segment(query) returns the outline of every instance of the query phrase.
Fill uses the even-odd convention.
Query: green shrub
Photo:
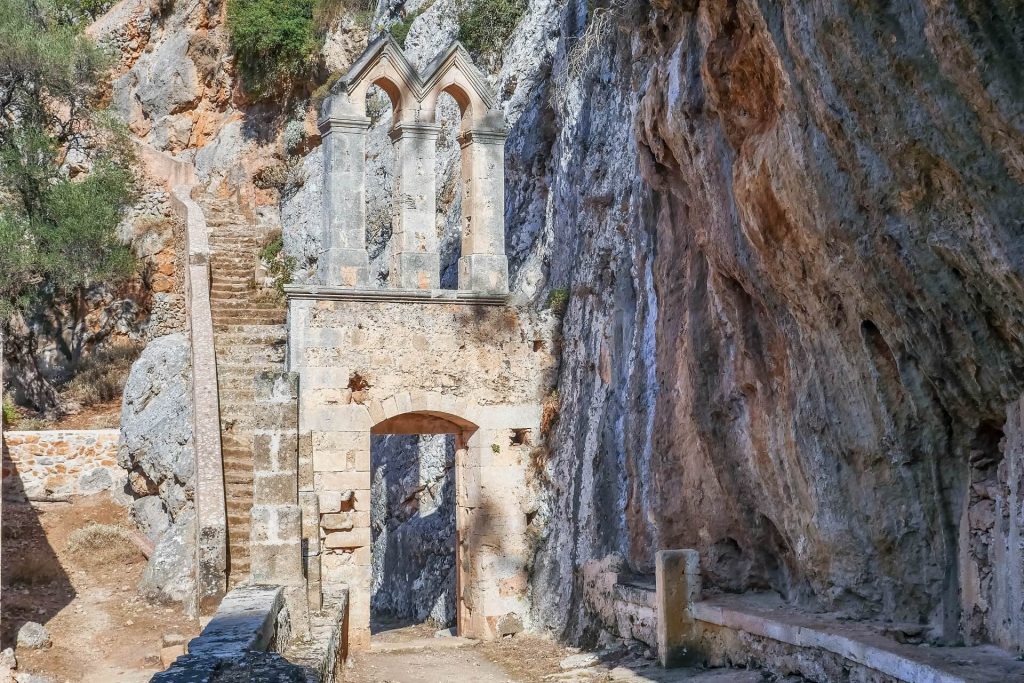
[[[298,82],[312,76],[317,53],[322,43],[314,21],[314,3],[309,0],[228,0],[227,22],[231,38],[231,44],[245,89],[258,99],[288,91]]]
[[[12,427],[16,424],[20,417],[20,413],[15,405],[12,397],[4,394],[2,402],[0,415],[4,427]]]
[[[270,275],[273,279],[273,288],[281,296],[284,292],[284,286],[292,282],[293,273],[297,265],[297,259],[284,253],[283,236],[279,232],[274,234],[262,249],[260,255],[261,260],[267,268]]]
[[[548,297],[547,306],[554,313],[559,316],[564,315],[568,307],[570,296],[570,291],[566,288],[558,288],[551,290]]]
[[[459,14],[459,39],[470,52],[477,55],[492,56],[500,53],[507,43],[527,8],[527,0],[468,0],[467,4]]]
[[[418,11],[410,14],[398,22],[392,25],[388,29],[392,36],[398,44],[403,46],[413,23],[419,15]]]
[[[114,4],[114,0],[55,0],[53,4],[59,18],[68,24],[89,23],[99,18]]]
[[[244,87],[256,99],[287,93],[296,86],[308,82],[317,72],[319,57],[327,32],[343,13],[352,13],[358,24],[368,26],[373,17],[371,0],[228,0],[227,23],[231,37],[231,44]]]

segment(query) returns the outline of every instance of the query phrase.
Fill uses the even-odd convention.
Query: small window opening
[[[532,441],[531,429],[527,428],[512,429],[512,435],[510,441],[510,445],[515,446],[526,446],[531,445]]]

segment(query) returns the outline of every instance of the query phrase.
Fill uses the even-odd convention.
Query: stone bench
[[[1024,662],[993,646],[967,647],[927,647],[901,643],[886,634],[886,625],[863,622],[841,621],[833,615],[807,613],[786,604],[777,595],[766,593],[733,594],[702,598],[698,554],[695,550],[658,551],[656,558],[656,587],[658,652],[662,664],[669,667],[697,663],[721,666],[730,664],[760,666],[781,674],[798,673],[813,680],[834,680],[854,672],[868,679],[917,683],[974,683],[1024,680]]]

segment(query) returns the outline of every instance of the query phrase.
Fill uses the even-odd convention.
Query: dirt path
[[[72,503],[18,504],[5,500],[3,519],[3,573],[2,638],[4,646],[13,646],[16,629],[28,620],[42,623],[50,634],[53,646],[42,650],[17,649],[18,671],[42,675],[58,683],[108,683],[112,681],[131,683],[146,681],[160,668],[159,654],[162,635],[174,632],[190,638],[198,632],[198,623],[183,616],[178,606],[154,605],[141,598],[136,591],[145,563],[143,555],[127,543],[112,553],[104,549],[97,552],[71,551],[68,542],[70,534],[92,522],[130,528],[127,511],[102,495],[74,499]]]
[[[681,670],[665,671],[640,653],[623,648],[616,652],[607,652],[599,657],[565,647],[544,638],[522,635],[491,643],[480,643],[452,637],[435,637],[433,630],[421,625],[391,630],[374,636],[371,651],[355,654],[344,676],[345,683],[446,683],[453,680],[462,683],[535,683],[548,682],[581,683],[632,682],[673,683],[687,681],[698,683],[759,683],[764,680],[759,672],[728,670]]]

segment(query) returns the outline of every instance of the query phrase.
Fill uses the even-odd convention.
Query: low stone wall
[[[29,498],[93,494],[105,491],[117,491],[126,481],[126,472],[117,465],[117,452],[119,441],[119,431],[115,429],[102,430],[12,431],[3,432],[3,461],[2,470],[5,488],[9,489],[16,484],[9,478],[16,477],[20,482],[20,487]]]
[[[660,659],[672,666],[697,664],[715,667],[736,666],[765,669],[779,676],[798,675],[809,681],[847,681],[851,683],[994,683],[1011,680],[1024,680],[1024,662],[992,645],[965,647],[929,647],[910,643],[921,638],[921,625],[849,621],[832,614],[807,612],[787,604],[775,593],[754,593],[701,596],[699,561],[696,551],[659,551],[655,584],[643,577],[629,576],[621,557],[614,555],[585,564],[582,574],[584,595],[590,610],[609,632],[621,638],[643,642],[658,650]]]
[[[281,586],[247,585],[233,590],[226,595],[212,619],[200,635],[188,643],[188,653],[177,658],[168,669],[154,676],[150,683],[236,683],[240,681],[278,681],[284,683],[333,683],[337,680],[345,655],[345,618],[347,603],[343,596],[342,612],[313,614],[311,634],[298,637],[292,631],[292,622]]]

